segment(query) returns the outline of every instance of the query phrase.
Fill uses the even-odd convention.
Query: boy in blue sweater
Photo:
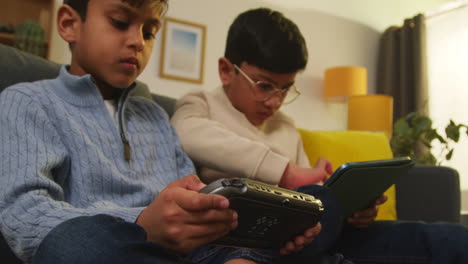
[[[192,162],[182,150],[178,139],[168,120],[167,114],[157,105],[148,99],[129,95],[135,85],[135,81],[146,65],[152,51],[155,37],[167,8],[167,0],[67,0],[58,10],[58,30],[63,39],[69,43],[72,55],[71,64],[62,67],[56,79],[16,85],[5,90],[0,97],[0,224],[1,232],[17,256],[27,263],[179,263],[188,259],[200,263],[249,263],[270,261],[256,251],[230,248],[203,247],[208,243],[222,237],[237,226],[237,214],[229,208],[229,201],[224,197],[197,193],[204,186],[196,176]],[[304,245],[311,242],[320,229],[319,225],[299,237],[299,243],[290,242],[289,249],[298,250]]]

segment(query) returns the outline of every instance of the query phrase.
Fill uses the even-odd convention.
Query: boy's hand
[[[280,249],[280,254],[283,255],[287,255],[301,250],[307,245],[311,243],[312,243],[316,236],[320,233],[321,229],[321,225],[322,224],[318,223],[313,227],[311,228],[306,230],[303,235],[302,235],[295,237],[294,241],[290,241],[286,243],[284,247]]]
[[[332,165],[330,161],[322,157],[320,157],[317,161],[314,166],[315,169],[319,169],[323,173],[325,174],[322,180],[322,182],[324,182],[334,173]]]
[[[383,193],[370,207],[364,210],[354,213],[351,217],[347,218],[347,222],[357,228],[365,228],[367,227],[374,222],[377,215],[379,206],[387,201],[387,196]]]
[[[205,185],[194,175],[188,175],[182,179],[172,183],[165,188],[148,207],[144,209],[138,218],[136,223],[144,228],[147,233],[147,240],[157,243],[166,248],[182,253],[186,253],[197,247],[208,243],[222,237],[237,226],[237,213],[229,208],[229,199],[219,195],[201,194],[197,192]]]
[[[302,168],[291,162],[287,166],[280,181],[279,186],[288,189],[293,189],[303,185],[316,184],[323,182],[328,176],[333,173],[332,166],[330,162],[324,158],[320,158],[316,163],[313,168]]]

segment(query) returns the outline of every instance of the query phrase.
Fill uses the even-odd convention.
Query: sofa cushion
[[[383,133],[379,133],[359,131],[311,131],[303,129],[299,129],[303,142],[305,151],[309,158],[312,167],[320,156],[326,158],[332,163],[334,171],[342,164],[350,162],[385,159],[392,158],[393,156],[387,136]],[[384,193],[388,196],[387,202],[381,206],[378,213],[377,220],[397,220],[396,206],[395,187],[393,186]]]
[[[0,65],[0,71],[2,78],[0,78],[0,92],[5,88],[11,85],[21,82],[29,82],[38,80],[55,78],[58,74],[60,68],[59,64],[46,60],[42,58],[6,45],[0,44],[0,52],[1,56]]]

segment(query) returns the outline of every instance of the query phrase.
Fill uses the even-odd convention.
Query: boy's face
[[[283,102],[280,94],[276,94],[265,100],[259,100],[257,96],[254,95],[252,84],[249,80],[240,73],[235,73],[235,70],[233,66],[227,59],[224,58],[220,59],[220,74],[223,75],[222,64],[222,60],[226,60],[225,65],[227,67],[232,67],[228,76],[220,76],[224,87],[226,87],[226,93],[233,106],[239,111],[242,112],[252,125],[258,126],[262,124],[274,114],[281,106]],[[267,71],[246,63],[237,66],[254,82],[261,81],[271,83],[280,88],[287,88],[294,84],[295,79],[297,72],[282,74],[274,73]]]
[[[152,51],[156,34],[160,28],[163,9],[162,4],[156,4],[146,1],[139,7],[132,6],[121,0],[90,0],[88,5],[86,18],[84,22],[80,19],[76,24],[76,34],[75,41],[72,41],[72,60],[70,72],[77,75],[92,74],[102,92],[107,87],[125,88],[131,85],[143,70],[147,63]]]

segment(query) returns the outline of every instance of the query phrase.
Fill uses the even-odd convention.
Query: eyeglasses
[[[287,88],[282,89],[278,88],[275,84],[269,82],[261,81],[254,81],[244,72],[235,64],[233,64],[234,68],[240,72],[242,76],[246,78],[251,84],[251,88],[256,100],[261,101],[265,101],[271,98],[272,96],[279,95],[283,105],[284,104],[288,104],[293,102],[300,95],[300,91],[293,85]]]

